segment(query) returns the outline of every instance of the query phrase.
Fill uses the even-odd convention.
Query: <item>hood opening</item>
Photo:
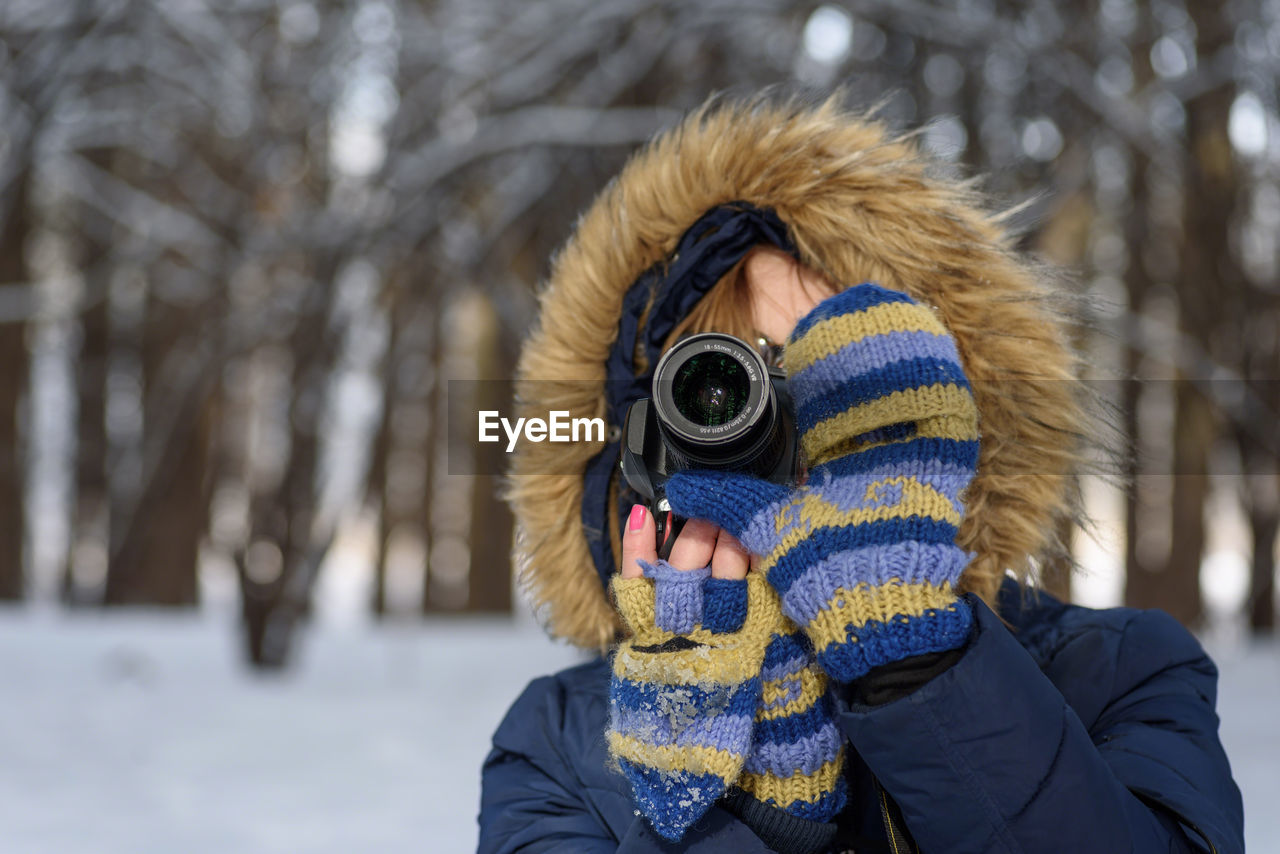
[[[1061,535],[1074,511],[1074,472],[1080,457],[1083,414],[1062,316],[1037,264],[1018,253],[1004,223],[966,183],[943,175],[908,137],[895,136],[874,120],[843,111],[834,98],[817,105],[764,98],[742,102],[711,102],[642,148],[595,200],[556,259],[540,298],[539,321],[524,346],[517,374],[517,414],[566,408],[574,416],[602,417],[617,428],[631,401],[649,395],[650,371],[673,333],[701,300],[756,244],[777,245],[842,288],[869,280],[907,293],[933,307],[955,338],[979,407],[982,448],[978,474],[967,493],[968,513],[957,542],[977,555],[962,578],[962,588],[992,602],[1007,570],[1026,577],[1035,559],[1048,559],[1062,551]],[[517,518],[516,565],[549,632],[584,647],[604,649],[620,628],[602,583],[615,569],[622,522],[618,498],[616,438],[599,444],[527,445],[515,453],[507,493]]]

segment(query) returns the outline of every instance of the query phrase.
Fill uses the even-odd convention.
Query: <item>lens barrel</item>
[[[656,419],[668,452],[678,468],[708,468],[736,470],[766,476],[776,465],[786,450],[779,412],[779,404],[763,359],[749,345],[735,337],[720,333],[702,333],[680,341],[663,356],[656,367],[653,382],[653,397]]]

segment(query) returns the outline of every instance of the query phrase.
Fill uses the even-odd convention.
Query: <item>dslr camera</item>
[[[672,473],[687,469],[711,469],[740,472],[785,485],[798,482],[801,464],[793,404],[782,369],[768,367],[763,357],[744,340],[722,333],[701,333],[680,340],[660,358],[654,373],[651,397],[633,402],[624,421],[620,467],[627,484],[646,501],[656,521],[658,555],[666,559],[684,520],[673,516],[663,488]]]

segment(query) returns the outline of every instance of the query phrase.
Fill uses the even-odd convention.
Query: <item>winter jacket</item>
[[[630,503],[618,479],[620,426],[631,403],[649,394],[653,370],[678,322],[756,245],[776,245],[835,284],[877,282],[932,308],[954,338],[979,411],[980,453],[956,543],[974,555],[958,585],[973,605],[978,624],[962,653],[915,691],[880,706],[862,705],[855,685],[841,688],[853,799],[841,817],[843,832],[883,838],[877,782],[923,851],[1239,851],[1242,846],[1241,802],[1216,733],[1214,668],[1191,636],[1159,612],[1091,611],[1041,597],[1025,606],[1021,596],[1034,567],[1060,558],[1087,438],[1097,433],[1086,414],[1062,300],[1043,266],[1020,254],[1002,216],[960,181],[872,119],[848,114],[833,100],[817,105],[765,98],[711,103],[637,152],[579,220],[541,292],[537,322],[522,350],[517,379],[517,416],[605,417],[610,427],[602,441],[523,443],[514,453],[508,494],[517,520],[516,559],[522,583],[551,634],[606,656],[622,628],[605,590],[618,567],[621,532]],[[748,826],[718,806],[676,847],[660,845],[630,802],[624,780],[606,767],[608,666],[601,661],[533,682],[498,729],[483,773],[481,851],[764,850]]]
[[[843,821],[865,841],[858,852],[887,850],[872,773],[894,800],[922,852],[1243,852],[1241,800],[1217,735],[1214,701],[1217,670],[1193,637],[1164,612],[1127,609],[1095,610],[1063,604],[1045,594],[1029,597],[1010,578],[998,597],[999,617],[973,596],[978,629],[956,664],[905,698],[874,708],[843,701],[840,721],[856,756],[848,770],[853,796]],[[675,847],[657,837],[632,806],[624,777],[609,769],[603,735],[608,713],[608,665],[601,659],[534,681],[520,696],[497,731],[483,771],[480,852],[767,852],[745,824],[717,807]]]

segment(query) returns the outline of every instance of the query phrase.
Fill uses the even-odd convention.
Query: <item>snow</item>
[[[579,654],[544,639],[536,628],[499,619],[441,619],[425,625],[339,628],[325,625],[307,633],[299,668],[274,678],[252,674],[240,665],[231,621],[162,614],[32,614],[0,610],[0,681],[9,699],[0,709],[0,819],[6,851],[54,854],[252,852],[462,852],[475,850],[480,768],[494,727],[530,678],[579,662]]]
[[[1221,722],[1220,734],[1236,780],[1244,796],[1246,849],[1251,852],[1270,852],[1278,850],[1280,835],[1280,723],[1280,639],[1264,643],[1209,644],[1209,648],[1220,671],[1218,712]]]
[[[0,610],[0,678],[9,701],[0,707],[0,810],[6,851],[52,854],[255,852],[466,852],[475,848],[480,766],[493,728],[528,679],[578,662],[579,654],[546,640],[530,623],[492,618],[377,626],[326,623],[308,628],[297,668],[275,678],[254,675],[240,665],[232,621],[223,616]],[[1224,741],[1245,796],[1249,849],[1264,852],[1280,834],[1280,730],[1280,645],[1236,643],[1214,647],[1222,673],[1220,704]]]

